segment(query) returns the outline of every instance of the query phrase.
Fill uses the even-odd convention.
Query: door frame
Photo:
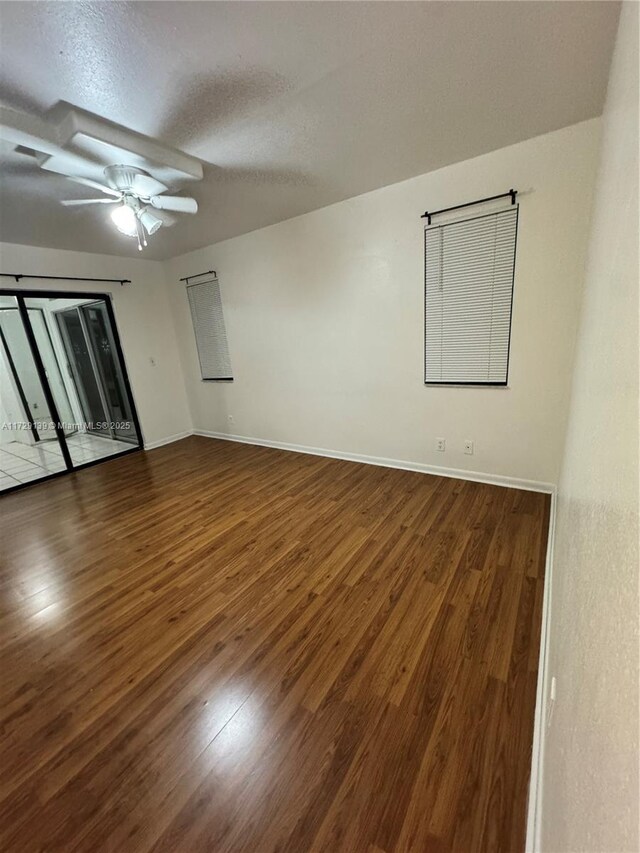
[[[0,296],[15,297],[35,366],[54,424],[54,430],[61,449],[66,469],[27,483],[22,483],[0,492],[0,497],[30,486],[41,483],[133,453],[143,450],[143,438],[134,398],[126,367],[112,302],[112,295],[108,293],[91,293],[59,290],[0,288]],[[76,465],[72,461],[63,431],[60,426],[61,422],[53,394],[47,378],[45,369],[28,315],[28,307],[24,301],[29,298],[73,299],[97,301],[104,301],[114,339],[116,353],[121,365],[123,382],[131,407],[131,413],[138,445],[130,445],[120,453]]]

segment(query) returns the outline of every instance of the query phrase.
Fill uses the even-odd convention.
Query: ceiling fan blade
[[[151,197],[150,201],[153,207],[162,210],[166,210],[184,213],[196,214],[198,210],[198,205],[195,199],[189,197],[171,196],[160,195]]]
[[[61,204],[65,206],[76,206],[92,204],[115,204],[119,203],[119,199],[83,199],[81,200],[61,200]]]
[[[108,195],[118,198],[122,195],[119,191],[111,188],[89,179],[85,178],[67,175],[66,178],[76,183],[96,189]]]
[[[158,195],[166,191],[169,188],[156,179],[149,175],[139,173],[134,175],[131,182],[131,188],[136,195],[146,198]]]

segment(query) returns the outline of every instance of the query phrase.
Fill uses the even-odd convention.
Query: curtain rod
[[[42,275],[34,275],[10,273],[0,273],[2,277],[14,278],[17,283],[22,279],[34,279],[51,280],[74,281],[96,282],[107,283],[118,283],[122,286],[125,284],[130,284],[132,280],[124,279],[92,278],[64,276]]]
[[[212,275],[217,279],[217,273],[213,270],[208,270],[210,271],[205,271],[201,273],[188,276],[179,279],[180,282],[188,281],[193,278],[200,277],[206,275]]]
[[[515,206],[517,191],[511,188],[509,191],[501,194],[454,206],[429,212],[427,210],[420,218],[427,218],[427,224],[431,225],[431,217],[444,213],[479,204],[507,197],[511,197],[511,204]]]

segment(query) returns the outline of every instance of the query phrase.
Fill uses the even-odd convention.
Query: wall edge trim
[[[527,815],[527,824],[525,853],[538,853],[543,849],[541,836],[543,804],[543,783],[546,735],[546,698],[549,693],[549,660],[554,554],[558,492],[554,490],[551,494],[551,500],[543,595],[542,615],[536,696]]]
[[[152,450],[170,443],[186,438],[193,434],[190,430],[174,434],[152,442],[144,442],[144,451]]]
[[[245,436],[236,435],[201,429],[194,429],[192,434],[199,436],[284,450],[338,459],[435,475],[525,490],[554,494],[556,489],[554,484],[540,481],[528,480],[501,475],[495,475],[436,466],[405,460],[400,460],[303,445]]]

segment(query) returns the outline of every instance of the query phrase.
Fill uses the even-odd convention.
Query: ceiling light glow
[[[125,203],[114,208],[111,212],[111,218],[119,232],[127,236],[132,237],[137,237],[136,216],[134,210]]]

